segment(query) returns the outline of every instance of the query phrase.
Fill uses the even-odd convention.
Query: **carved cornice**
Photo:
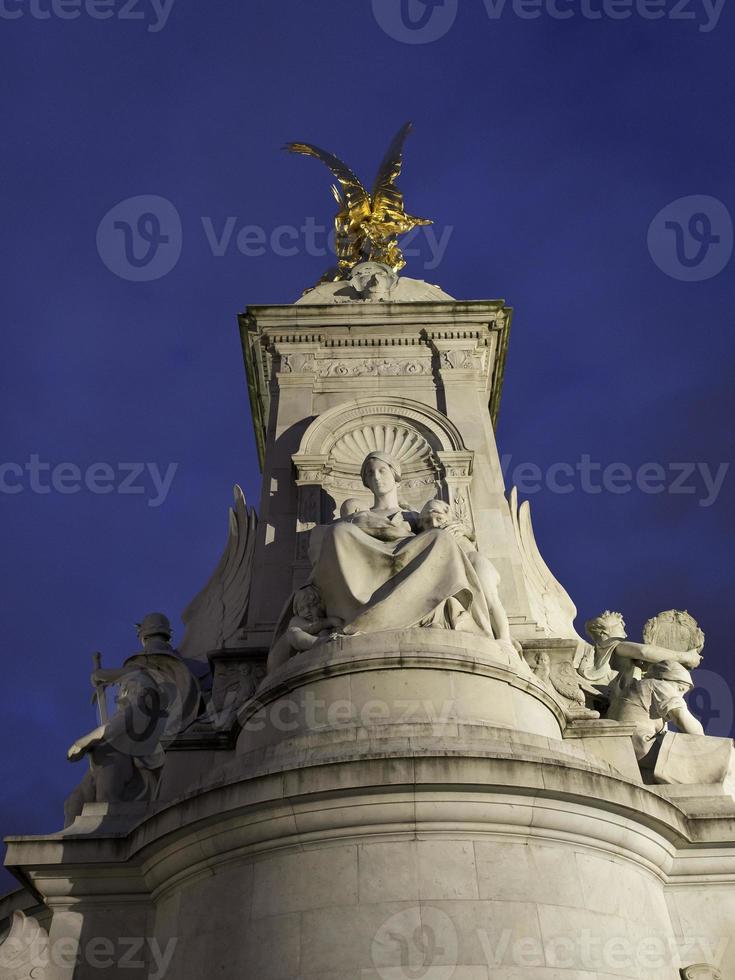
[[[480,378],[488,393],[489,408],[493,424],[497,422],[512,311],[500,301],[375,304],[270,306],[251,307],[239,319],[251,407],[261,467],[264,461],[266,428],[271,407],[271,383],[288,388],[313,386],[313,390],[338,390],[341,379],[347,384],[354,378],[361,378],[368,389],[381,378],[400,377],[407,386],[427,382],[463,383],[473,376]]]

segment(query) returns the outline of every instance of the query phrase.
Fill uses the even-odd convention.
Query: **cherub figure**
[[[295,593],[292,604],[292,616],[284,632],[273,646],[268,656],[267,671],[269,673],[286,663],[290,657],[300,652],[311,650],[317,643],[330,637],[344,625],[342,621],[336,617],[327,617],[321,595],[314,585],[306,585]]]
[[[632,724],[636,726],[633,742],[636,755],[643,768],[653,768],[644,765],[643,761],[654,746],[658,736],[667,729],[667,721],[672,721],[682,733],[694,735],[704,735],[703,725],[690,711],[683,697],[693,688],[692,678],[688,670],[678,661],[670,659],[651,664],[642,679],[632,678],[625,689],[617,690],[611,702],[607,717],[623,724]]]
[[[419,521],[421,530],[436,528],[444,529],[453,534],[457,543],[467,557],[479,580],[487,603],[495,639],[511,641],[510,629],[507,615],[501,603],[498,592],[500,576],[492,562],[474,549],[472,537],[466,526],[454,520],[449,503],[438,499],[432,499],[425,504],[420,514]]]
[[[355,497],[351,498],[347,498],[342,504],[340,508],[340,518],[344,520],[349,518],[354,515],[368,509],[362,501]]]

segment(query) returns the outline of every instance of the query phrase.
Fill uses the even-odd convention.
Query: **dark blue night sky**
[[[405,274],[433,281],[458,298],[505,298],[515,311],[498,437],[511,476],[524,481],[543,554],[586,618],[606,608],[621,609],[636,640],[647,617],[670,607],[690,609],[708,635],[697,705],[713,735],[732,728],[733,484],[733,274],[731,214],[735,214],[733,7],[693,0],[674,17],[675,0],[553,0],[458,0],[426,6],[415,0],[313,0],[139,1],[135,4],[1,0],[4,138],[1,160],[4,349],[0,364],[3,563],[2,766],[0,828],[5,833],[41,833],[61,827],[63,799],[84,771],[65,762],[66,747],[95,723],[88,678],[94,649],[111,665],[134,651],[136,618],[159,608],[174,620],[210,574],[223,545],[233,482],[257,505],[260,483],[235,315],[249,304],[291,302],[331,264],[312,225],[328,225],[334,215],[326,169],[280,151],[287,140],[309,140],[333,150],[370,178],[390,137],[406,118],[414,121],[402,184],[410,211],[435,218],[436,239],[419,238]],[[172,207],[124,205],[106,218],[115,205],[143,195],[163,197]],[[147,468],[133,483],[138,493],[120,492],[133,463]],[[145,210],[159,217],[136,224]],[[2,871],[0,892],[13,881]]]

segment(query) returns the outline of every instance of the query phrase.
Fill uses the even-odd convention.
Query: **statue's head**
[[[672,660],[664,660],[650,666],[646,673],[647,678],[672,682],[677,686],[682,693],[685,693],[693,688],[694,684],[690,672],[681,664]]]
[[[146,640],[155,637],[169,641],[172,636],[172,628],[169,620],[163,613],[152,613],[145,616],[140,622],[136,624],[137,635],[141,643],[145,644]]]
[[[585,630],[592,641],[594,643],[613,637],[624,639],[627,635],[625,628],[625,623],[621,613],[607,610],[598,616],[589,620],[585,624]]]
[[[439,499],[432,499],[425,504],[420,513],[420,526],[424,530],[447,527],[451,522],[452,518],[451,509],[449,504]]]
[[[401,467],[397,460],[388,454],[380,451],[374,451],[367,455],[362,465],[360,474],[363,485],[369,489],[375,494],[384,494],[390,492],[401,480]]]
[[[377,302],[388,300],[398,280],[398,275],[390,266],[377,262],[367,261],[355,265],[350,274],[350,284],[363,300]]]
[[[324,608],[321,596],[319,592],[315,586],[307,585],[296,592],[293,602],[293,611],[295,615],[309,622],[312,622],[324,616]]]

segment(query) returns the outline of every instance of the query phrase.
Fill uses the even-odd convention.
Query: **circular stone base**
[[[558,739],[565,722],[563,710],[534,676],[522,658],[509,643],[444,630],[414,629],[338,638],[299,655],[266,678],[253,699],[237,715],[241,728],[237,753],[247,753],[286,741],[329,733],[335,742],[354,738],[356,731],[371,731],[384,726],[399,734],[398,726],[429,725],[440,734],[443,726],[469,725],[498,727]]]

